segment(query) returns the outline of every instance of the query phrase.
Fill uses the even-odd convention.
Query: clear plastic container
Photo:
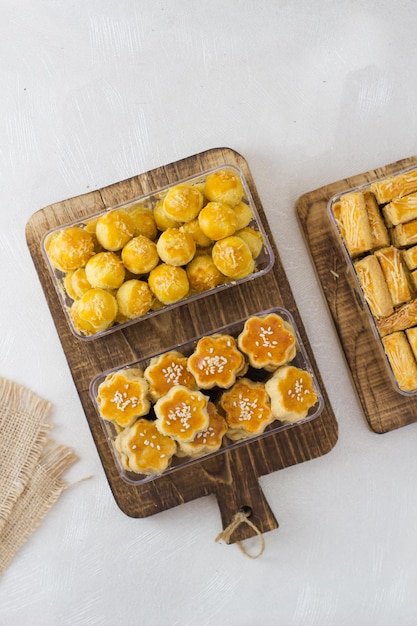
[[[97,417],[101,424],[114,459],[115,464],[122,479],[131,484],[139,484],[176,471],[180,468],[191,465],[205,459],[221,454],[225,451],[244,445],[251,441],[265,437],[306,421],[312,420],[320,414],[324,406],[323,397],[294,321],[291,315],[287,310],[280,308],[275,308],[256,313],[249,317],[261,317],[270,313],[277,314],[285,323],[290,325],[295,336],[296,354],[286,364],[308,372],[312,379],[312,383],[316,396],[315,404],[309,408],[306,416],[296,421],[281,421],[277,419],[267,426],[263,433],[235,441],[228,438],[226,433],[222,438],[222,443],[220,448],[201,457],[195,458],[184,456],[174,456],[169,467],[162,472],[150,475],[140,474],[126,470],[123,464],[119,453],[115,447],[115,441],[122,428],[114,423],[103,418],[100,413],[99,404],[97,399],[100,385],[104,382],[106,378],[117,372],[123,372],[132,368],[139,368],[143,372],[149,364],[151,359],[175,350],[188,357],[193,353],[198,342],[203,337],[198,337],[183,344],[157,354],[122,367],[117,368],[104,372],[93,379],[90,385],[90,395],[97,412]],[[256,382],[264,383],[273,376],[273,371],[258,369],[249,366],[248,370],[238,375],[236,380],[243,377]],[[230,335],[236,339],[243,329],[246,319],[242,319],[232,324],[219,328],[203,336],[208,337],[214,335]],[[207,390],[198,389],[207,396],[215,405],[225,390],[215,387]],[[144,417],[154,420],[155,415],[152,402],[149,414]]]
[[[274,261],[274,255],[244,176],[240,169],[233,165],[224,165],[204,172],[199,175],[177,181],[146,195],[134,199],[78,221],[60,226],[46,233],[42,241],[42,250],[53,279],[56,290],[73,334],[80,339],[89,340],[104,336],[117,330],[175,308],[262,276],[272,268]],[[204,186],[208,176],[220,170],[226,170],[237,175],[243,188],[241,215],[246,215],[247,224],[244,217],[239,217],[239,224],[246,223],[245,229],[256,230],[255,243],[258,247],[257,255],[249,273],[243,277],[235,277],[222,274],[221,282],[201,291],[201,286],[194,288],[190,280],[188,291],[176,301],[164,303],[153,294],[149,310],[137,316],[128,318],[120,314],[120,306],[115,318],[108,327],[103,328],[98,325],[81,327],[73,313],[75,309],[74,301],[79,300],[79,294],[74,294],[74,277],[67,264],[64,268],[57,269],[57,264],[50,259],[51,242],[56,234],[72,227],[78,227],[91,233],[94,240],[94,257],[98,252],[111,251],[98,246],[95,237],[95,225],[98,219],[116,209],[121,209],[131,214],[143,210],[154,216],[156,207],[160,208],[161,202],[172,188],[183,184],[190,185],[203,193],[203,209],[209,200],[204,194]],[[122,283],[134,278],[148,284],[150,270],[134,274],[124,267],[125,276]],[[216,239],[206,238],[204,248],[197,242],[194,257],[204,253],[210,255]],[[114,298],[121,282],[110,282],[110,286],[107,290]],[[184,274],[187,270],[188,261],[180,266],[182,276],[178,280],[178,286],[184,279]],[[110,319],[114,318],[114,301],[106,296],[110,303]],[[121,263],[122,248],[112,251]],[[157,244],[163,231],[159,227],[153,243]],[[81,280],[78,289],[84,294],[84,288]],[[170,281],[171,286],[177,283],[177,277]],[[183,223],[179,221],[174,227],[179,228]],[[164,265],[158,257],[157,265]],[[237,214],[237,207],[232,209]],[[162,225],[160,220],[156,226]],[[240,237],[242,232],[236,232]],[[123,271],[118,266],[117,271]]]
[[[417,168],[411,167],[374,180],[369,183],[353,188],[347,189],[331,198],[328,204],[328,215],[333,231],[342,251],[352,280],[355,287],[355,291],[367,315],[370,327],[375,338],[377,348],[386,364],[386,368],[395,390],[403,396],[413,396],[417,395],[417,389],[407,390],[401,388],[400,383],[394,372],[384,347],[381,334],[378,328],[378,318],[372,311],[371,307],[367,300],[356,270],[354,263],[380,249],[393,247],[398,249],[402,258],[403,251],[415,244],[408,246],[397,246],[394,237],[394,229],[396,225],[389,220],[383,210],[391,201],[383,202],[379,201],[372,186],[381,182],[390,181],[396,177],[411,174],[417,180]],[[358,192],[371,192],[376,202],[376,206],[388,233],[388,239],[387,243],[355,255],[351,255],[344,237],[342,221],[338,213],[338,208],[341,198],[347,194]],[[417,285],[414,281],[417,275],[413,278],[405,263],[401,261],[408,279],[413,294],[410,301],[417,297]],[[403,197],[413,193],[417,193],[417,183],[413,181],[413,186],[410,191],[405,193]],[[404,302],[393,307],[394,314],[408,303]]]

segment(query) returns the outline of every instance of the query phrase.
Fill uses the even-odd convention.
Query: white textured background
[[[93,478],[67,491],[0,580],[0,626],[137,626],[258,626],[414,626],[417,622],[417,424],[382,436],[369,431],[356,399],[340,348],[295,218],[294,203],[301,193],[417,153],[416,5],[414,1],[304,0],[170,0],[2,0],[0,24],[0,271],[1,275],[0,340],[0,374],[26,385],[53,402],[54,438],[75,448],[81,459],[68,476],[73,481],[92,474]],[[245,558],[236,547],[213,541],[222,526],[215,498],[205,498],[144,520],[132,520],[118,510],[109,489],[25,242],[24,227],[31,214],[45,206],[213,147],[228,146],[240,151],[249,163],[340,427],[339,443],[327,456],[262,478],[261,483],[281,528],[266,534],[266,551],[258,561]]]

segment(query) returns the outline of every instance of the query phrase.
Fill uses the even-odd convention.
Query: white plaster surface
[[[54,438],[75,448],[81,459],[67,475],[72,482],[92,474],[92,478],[68,490],[15,558],[0,580],[0,624],[4,626],[239,626],[414,626],[417,622],[417,424],[382,436],[368,430],[295,216],[294,204],[300,195],[321,186],[417,153],[417,15],[414,1],[253,0],[2,0],[0,24],[0,276],[0,375],[22,383],[53,402]],[[143,520],[130,519],[119,510],[110,491],[25,242],[25,223],[35,211],[50,204],[109,184],[218,145],[234,148],[248,161],[339,425],[339,442],[327,456],[261,478],[262,487],[281,527],[265,535],[266,549],[260,560],[247,559],[236,547],[214,542],[222,524],[215,498],[204,498]]]

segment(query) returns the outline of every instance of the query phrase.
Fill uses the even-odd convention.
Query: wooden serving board
[[[34,214],[27,223],[26,232],[27,242],[48,303],[81,401],[111,489],[118,505],[127,515],[139,518],[148,516],[209,494],[216,494],[224,529],[228,526],[236,513],[244,506],[252,510],[251,521],[262,532],[274,529],[278,524],[261,490],[258,478],[280,469],[318,457],[330,451],[336,443],[338,434],[337,424],[318,370],[248,166],[242,156],[228,148],[213,149],[86,194],[45,207]],[[325,406],[321,414],[312,421],[282,431],[178,470],[173,473],[139,485],[128,484],[119,476],[101,425],[89,394],[89,384],[96,375],[111,368],[119,367],[175,346],[254,313],[276,306],[285,307],[293,316],[322,392]],[[276,258],[273,269],[260,278],[156,316],[93,341],[80,340],[71,333],[41,251],[41,241],[44,234],[53,227],[66,224],[153,191],[164,186],[222,164],[233,164],[242,169]],[[243,523],[233,532],[231,543],[254,535],[254,529]]]
[[[417,397],[404,396],[395,390],[379,341],[374,334],[357,287],[348,268],[340,245],[327,213],[328,203],[333,196],[342,192],[368,183],[417,164],[417,155],[334,183],[310,192],[300,197],[296,205],[296,211],[326,300],[342,345],[356,390],[369,426],[375,433],[385,433],[417,421]]]

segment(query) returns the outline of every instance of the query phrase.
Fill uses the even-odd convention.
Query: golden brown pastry
[[[209,424],[209,416],[207,408],[209,398],[199,391],[190,389],[180,385],[172,387],[166,394],[155,403],[154,408],[157,419],[155,423],[158,430],[163,434],[172,438],[179,443],[192,441],[198,433],[206,429]]]
[[[190,285],[196,292],[202,292],[216,287],[224,281],[224,277],[215,265],[211,255],[206,254],[197,256],[187,265],[186,270]]]
[[[243,201],[237,204],[237,205],[233,207],[236,216],[237,222],[237,230],[241,230],[249,225],[253,218],[253,214],[250,205]]]
[[[388,204],[383,207],[383,214],[388,223],[392,225],[397,225],[401,223],[407,222],[417,218],[417,192],[409,195],[399,198],[393,200]]]
[[[97,288],[91,288],[83,294],[81,298],[74,301],[69,311],[69,314],[76,332],[83,335],[89,336],[106,330],[114,324],[118,311],[117,303],[116,299],[109,291]]]
[[[417,389],[417,364],[406,336],[404,332],[399,331],[383,337],[382,342],[391,367],[392,371],[400,389],[407,392],[413,391]]]
[[[119,433],[115,440],[115,448],[118,453],[123,469],[137,473],[147,475],[156,475],[161,473],[168,468],[175,453],[177,447],[175,442],[169,437],[162,435],[156,427],[154,422],[141,418],[132,425]]]
[[[285,421],[294,422],[307,417],[310,408],[314,406],[318,400],[316,391],[314,387],[313,380],[309,372],[291,365],[286,365],[277,369],[269,380],[265,383],[265,387],[271,400],[272,413],[276,419]]]
[[[135,279],[131,279],[124,282],[117,291],[116,296],[119,314],[126,319],[134,319],[146,314],[151,308],[153,300],[153,294],[147,282]]]
[[[176,228],[167,228],[160,236],[156,245],[157,251],[160,258],[165,264],[176,266],[182,266],[187,264],[193,259],[196,249],[196,244],[191,234]]]
[[[192,389],[196,389],[196,383],[193,375],[187,368],[187,357],[177,350],[173,350],[152,358],[144,372],[144,376],[149,385],[149,393],[152,400],[156,401],[163,396],[175,385],[180,385]]]
[[[378,330],[381,336],[384,336],[394,332],[404,330],[412,326],[417,325],[417,299],[413,299],[412,301],[403,305],[388,317],[379,319],[376,320]]]
[[[393,305],[391,297],[383,272],[376,256],[372,255],[368,255],[354,264],[355,269],[363,291],[366,300],[372,313],[376,318],[390,316],[393,312]]]
[[[417,360],[417,326],[413,326],[412,328],[408,328],[405,332],[413,354],[415,359]]]
[[[153,216],[158,230],[163,231],[169,228],[177,228],[181,226],[182,222],[174,219],[167,214],[164,208],[163,204],[163,200],[159,200],[155,205],[153,209]]]
[[[64,272],[68,272],[84,266],[94,253],[94,243],[92,235],[82,228],[77,226],[70,227],[54,232],[45,239],[45,249],[49,259],[54,268]]]
[[[129,368],[107,375],[103,382],[99,385],[96,398],[100,415],[106,420],[114,423],[123,428],[129,426],[138,418],[148,414],[150,409],[150,402],[148,396],[148,384],[139,368]]]
[[[296,339],[292,326],[276,313],[270,313],[264,316],[253,316],[247,319],[242,330],[237,339],[237,343],[240,350],[246,354],[252,367],[269,371],[273,371],[278,367],[290,361],[295,357],[296,351]]]
[[[124,209],[114,209],[105,213],[98,218],[96,225],[96,236],[99,243],[104,249],[111,251],[116,251],[121,249],[135,234],[135,225],[131,216]]]
[[[343,195],[340,199],[340,216],[343,223],[345,240],[346,245],[350,256],[355,257],[371,250],[373,246],[371,228],[366,207],[365,197],[362,192],[353,192]]]
[[[163,208],[166,214],[172,219],[178,222],[189,222],[196,218],[200,211],[203,205],[203,196],[199,189],[194,186],[187,184],[178,184],[169,189],[163,201]]]
[[[180,226],[180,229],[182,232],[189,233],[193,238],[197,247],[202,248],[207,248],[212,244],[212,240],[204,234],[199,224],[198,217],[190,222],[185,223]]]
[[[236,231],[235,235],[243,239],[248,246],[254,259],[257,259],[261,253],[264,245],[262,234],[258,231],[251,227],[246,227]]]
[[[131,273],[138,275],[143,275],[149,273],[152,269],[156,267],[159,262],[159,258],[155,242],[141,234],[131,239],[122,249],[121,256],[124,265]]]
[[[237,228],[237,220],[236,215],[232,207],[223,202],[209,202],[200,212],[198,216],[198,221],[202,232],[210,239],[216,241],[234,234]]]
[[[187,366],[189,370],[193,375],[199,388],[204,389],[210,389],[216,386],[223,388],[230,388],[234,383],[237,376],[241,375],[246,371],[247,367],[244,356],[237,348],[235,340],[231,335],[216,333],[212,335],[203,337],[199,340],[193,353],[189,356]]]
[[[79,268],[73,272],[67,274],[64,279],[64,287],[68,295],[74,300],[80,298],[92,287],[88,280],[86,276],[85,268]]]
[[[271,409],[270,399],[263,383],[259,382],[255,382],[243,377],[238,380],[230,389],[222,393],[220,400],[220,407],[224,412],[226,421],[228,426],[227,435],[231,440],[237,440],[263,433],[265,429],[274,419]]]
[[[244,192],[242,182],[237,172],[230,168],[223,168],[225,169],[220,169],[208,175],[204,187],[204,194],[210,201],[227,203],[231,206],[234,206],[241,202]]]
[[[155,240],[157,236],[157,227],[152,210],[138,203],[136,204],[129,205],[126,209],[131,217],[132,217],[135,229],[134,236],[142,235],[152,240]]]
[[[370,189],[375,195],[379,204],[385,204],[391,201],[395,198],[400,198],[413,192],[417,191],[417,169],[401,174],[391,176],[371,184]]]
[[[388,231],[383,219],[374,195],[371,192],[365,191],[364,196],[366,209],[371,230],[372,242],[372,249],[377,249],[383,247],[389,246],[390,242]]]
[[[162,263],[153,269],[150,273],[148,279],[148,283],[153,293],[157,299],[164,304],[167,305],[180,301],[188,295],[189,289],[189,283],[186,271],[181,267],[177,267]]]
[[[406,269],[403,263],[401,255],[398,249],[393,246],[390,246],[376,251],[375,254],[380,264],[389,290],[394,307],[404,303],[410,301],[412,297],[412,293]]]
[[[392,229],[392,242],[396,247],[400,248],[417,244],[417,220],[414,220],[403,224],[399,224]]]
[[[413,246],[413,247],[405,249],[401,251],[402,255],[407,267],[409,270],[413,270],[417,268],[417,246]]]
[[[90,258],[85,267],[85,271],[86,277],[91,286],[95,288],[106,289],[117,289],[123,282],[125,278],[125,268],[120,257],[113,252],[105,251],[96,254]]]
[[[214,404],[209,401],[207,406],[207,410],[209,415],[209,422],[208,426],[205,430],[198,432],[193,440],[189,442],[180,442],[176,453],[178,457],[189,456],[192,458],[198,458],[216,451],[221,447],[224,436],[227,430],[227,426],[225,420],[218,412]]]
[[[255,268],[255,263],[248,245],[239,237],[233,235],[215,242],[212,252],[213,262],[221,273],[233,280],[237,280],[243,278],[252,274]]]

